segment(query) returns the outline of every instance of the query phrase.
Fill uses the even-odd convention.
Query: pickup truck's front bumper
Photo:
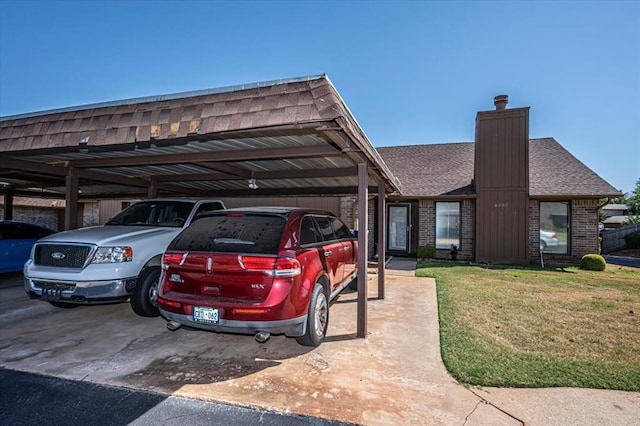
[[[33,299],[40,299],[50,301],[74,303],[75,304],[93,304],[124,301],[129,298],[136,283],[136,277],[121,279],[98,281],[58,281],[35,278],[30,278],[25,275],[24,280],[25,290],[28,296]]]

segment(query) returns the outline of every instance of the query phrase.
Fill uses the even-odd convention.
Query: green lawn
[[[562,268],[510,267],[489,269],[460,263],[420,262],[416,276],[436,278],[437,287],[442,357],[447,368],[458,381],[475,385],[517,387],[553,387],[566,386],[640,391],[640,271],[608,266],[605,272],[584,271],[573,267]]]

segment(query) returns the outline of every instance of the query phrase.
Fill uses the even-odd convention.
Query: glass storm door
[[[410,204],[388,204],[388,207],[387,250],[392,251],[396,251],[409,252],[410,244],[410,225],[409,221],[410,215]]]

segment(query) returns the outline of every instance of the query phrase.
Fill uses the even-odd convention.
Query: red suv
[[[329,301],[340,293],[348,285],[355,289],[357,270],[357,243],[349,230],[337,217],[326,211],[292,208],[265,208],[232,209],[210,213],[196,220],[171,241],[163,257],[158,302],[161,315],[169,321],[168,328],[174,330],[183,325],[219,332],[254,334],[257,341],[264,342],[273,333],[297,338],[298,343],[308,346],[318,346],[323,340],[327,330],[329,315]]]

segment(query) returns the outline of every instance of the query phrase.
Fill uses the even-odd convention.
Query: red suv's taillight
[[[298,260],[294,258],[265,256],[257,256],[239,255],[238,260],[242,268],[249,271],[259,271],[274,277],[292,277],[300,274],[300,264]]]
[[[162,260],[162,266],[165,270],[168,266],[175,265],[182,265],[187,256],[188,252],[164,252]]]

